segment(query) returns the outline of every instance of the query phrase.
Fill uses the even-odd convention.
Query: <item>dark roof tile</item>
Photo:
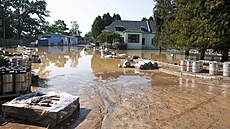
[[[154,25],[154,21],[129,21],[121,20],[117,20],[115,21],[110,25],[106,27],[104,31],[117,31],[115,30],[122,31],[127,31],[142,32],[147,32],[151,33],[155,31]]]

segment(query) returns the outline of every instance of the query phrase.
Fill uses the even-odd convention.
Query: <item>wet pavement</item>
[[[58,125],[56,128],[97,129],[185,129],[204,129],[208,128],[219,129],[230,129],[230,86],[229,82],[225,82],[210,80],[203,80],[198,78],[173,76],[162,72],[158,70],[145,71],[141,71],[131,68],[126,69],[122,68],[118,68],[118,64],[122,64],[123,59],[102,59],[99,51],[91,49],[85,51],[81,48],[71,47],[56,47],[39,47],[37,53],[41,58],[42,64],[33,64],[33,70],[37,72],[41,78],[45,78],[45,83],[42,83],[41,87],[33,87],[33,90],[38,90],[51,91],[53,90],[66,92],[80,97],[80,105],[81,103],[80,113],[76,113],[66,120]],[[156,51],[116,51],[119,53],[125,53],[138,55],[144,58],[173,61],[176,62],[182,58],[181,56],[172,58],[169,53],[165,52],[161,55]],[[1,128],[42,128],[38,126],[19,123],[15,123],[9,122],[0,127]]]

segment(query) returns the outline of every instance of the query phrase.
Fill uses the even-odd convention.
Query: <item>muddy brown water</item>
[[[66,92],[80,97],[80,105],[81,103],[80,113],[74,113],[71,117],[59,124],[56,128],[60,128],[64,129],[68,128],[85,129],[204,129],[208,128],[217,129],[230,129],[230,86],[229,82],[225,82],[205,80],[189,77],[181,77],[170,75],[163,73],[158,70],[142,71],[135,69],[130,69],[118,68],[118,64],[122,63],[123,59],[102,59],[99,51],[91,49],[85,51],[81,48],[71,47],[56,47],[38,47],[36,52],[41,58],[42,64],[33,64],[33,70],[37,72],[41,78],[45,78],[45,83],[41,83],[41,87],[33,87],[33,90],[51,91],[53,90]],[[124,53],[140,55],[144,58],[172,61],[172,60],[179,61],[181,57],[172,59],[169,53],[158,55],[158,51],[133,51],[118,51],[118,53]],[[33,128],[45,128],[39,126],[21,123],[23,122],[2,121],[0,128],[12,128],[16,129]]]

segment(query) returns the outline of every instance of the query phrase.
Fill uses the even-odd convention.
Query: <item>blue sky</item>
[[[94,20],[98,15],[102,16],[103,14],[109,12],[111,16],[115,13],[120,15],[123,21],[124,20],[140,20],[144,17],[148,18],[153,15],[153,0],[46,0],[47,4],[47,9],[51,12],[49,17],[46,19],[52,24],[54,20],[61,19],[65,21],[65,22],[68,26],[70,29],[70,21],[76,20],[78,22],[79,26],[79,30],[82,31],[82,37],[86,33],[91,30],[91,24],[92,26]]]

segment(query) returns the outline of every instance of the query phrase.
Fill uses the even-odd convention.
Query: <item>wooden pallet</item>
[[[70,95],[66,93],[59,93],[48,95],[51,93],[43,93],[46,95],[38,96],[36,95],[29,98],[28,97],[26,96],[31,96],[29,95],[36,93],[34,92],[22,96],[27,97],[28,99],[25,99],[21,100],[21,97],[20,99],[21,96],[9,102],[2,104],[2,110],[4,114],[4,118],[15,118],[24,120],[38,124],[45,125],[43,126],[53,127],[68,117],[72,115],[73,112],[80,109],[79,98],[80,97]],[[16,100],[20,100],[22,101],[18,101]]]

